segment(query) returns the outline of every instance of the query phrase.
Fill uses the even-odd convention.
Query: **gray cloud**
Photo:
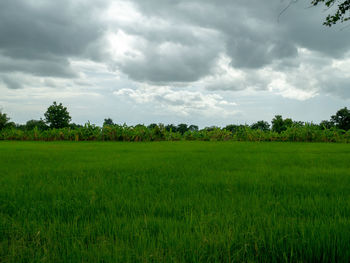
[[[0,72],[8,73],[15,72],[22,72],[31,74],[37,76],[50,76],[64,78],[72,78],[77,76],[70,66],[70,64],[67,59],[58,57],[48,57],[45,59],[25,60],[27,59],[17,59],[1,56],[0,57]]]
[[[80,77],[79,73],[72,64],[72,60],[91,60],[108,65],[110,69],[127,75],[131,83],[138,82],[156,85],[183,86],[200,85],[210,91],[227,90],[235,91],[248,89],[261,90],[268,90],[272,83],[283,83],[287,86],[307,92],[315,90],[329,94],[341,94],[348,97],[347,76],[332,73],[332,61],[346,58],[350,47],[350,35],[338,28],[324,28],[321,23],[326,15],[320,7],[307,9],[309,1],[299,1],[279,17],[279,13],[290,1],[232,0],[120,0],[124,3],[131,3],[139,14],[134,17],[127,13],[106,18],[102,15],[110,5],[120,1],[104,0],[90,1],[86,0],[72,1],[14,0],[0,2],[0,72],[4,76],[11,73],[22,73],[42,77],[53,77],[67,79]],[[135,40],[131,43],[126,43],[128,50],[121,55],[115,57],[111,54],[105,38],[107,32],[116,33],[121,31]],[[229,60],[227,71],[238,71],[242,74],[219,73],[221,65],[219,63],[222,56],[226,56]],[[17,87],[7,79],[3,80],[7,87]],[[319,78],[320,73],[327,77]],[[276,82],[276,76],[282,78]],[[21,79],[17,80],[20,88]],[[115,49],[121,49],[117,44]],[[311,55],[305,55],[308,51]]]
[[[143,55],[143,59],[135,59],[125,60],[119,64],[120,69],[134,80],[141,81],[146,81],[159,84],[173,82],[193,82],[209,74],[218,56],[221,47],[215,43],[212,38],[200,36],[192,36],[191,43],[183,43],[163,41],[157,42],[149,40],[147,41],[145,46],[140,50]]]
[[[9,89],[21,89],[23,88],[22,84],[18,81],[14,79],[7,76],[1,76],[0,79],[6,86]]]
[[[332,60],[341,58],[350,48],[350,35],[339,31],[339,28],[326,28],[321,24],[326,15],[321,8],[309,8],[309,2],[300,1],[292,6],[279,17],[279,14],[288,3],[288,1],[263,1],[257,0],[251,1],[241,0],[233,2],[226,0],[217,1],[201,0],[176,0],[153,0],[147,1],[133,0],[137,5],[141,13],[150,18],[162,19],[177,27],[168,27],[162,31],[156,31],[151,27],[140,27],[142,32],[128,31],[139,35],[148,40],[156,40],[158,44],[165,40],[181,45],[188,45],[189,52],[177,53],[176,48],[169,53],[160,55],[158,45],[154,45],[151,50],[141,50],[147,59],[142,61],[129,61],[120,68],[132,78],[140,81],[151,80],[155,82],[192,81],[197,80],[204,76],[213,74],[212,69],[217,54],[224,51],[231,59],[231,67],[238,69],[246,70],[252,69],[259,70],[268,66],[286,74],[294,67],[296,71],[304,62],[310,66],[311,61],[303,61],[298,50],[302,48],[318,53],[320,57],[328,59],[322,63],[330,64]],[[178,34],[182,24],[192,28],[207,28],[221,37],[214,39],[214,45],[207,45],[199,54],[211,54],[207,57],[196,55],[197,45],[190,46],[188,34]],[[236,90],[248,85],[233,81],[229,83],[223,81],[220,85],[212,84],[205,85],[212,90],[222,89],[227,90]],[[326,65],[319,63],[318,59],[314,57],[313,72],[308,72],[310,78],[317,78],[316,72]],[[263,77],[254,85],[263,89],[267,87],[268,82]],[[250,84],[259,80],[254,72],[251,72],[251,80],[247,77],[246,81]],[[303,86],[303,90],[314,89],[307,82]],[[185,65],[178,63],[183,60]],[[191,63],[185,63],[188,59]],[[340,89],[346,89],[345,85]]]
[[[298,53],[297,48],[293,45],[289,43],[285,43],[276,41],[274,42],[265,40],[260,37],[255,36],[247,36],[243,38],[238,37],[230,39],[227,44],[227,54],[231,57],[232,61],[232,66],[239,68],[260,68],[266,65],[271,64],[275,60],[281,60],[290,57],[296,57]]]
[[[181,23],[194,24],[203,27],[214,29],[224,33],[231,39],[237,39],[238,43],[242,42],[242,48],[247,40],[255,42],[257,46],[265,45],[266,43],[279,44],[280,46],[287,45],[289,50],[291,45],[296,45],[323,52],[328,55],[335,56],[342,54],[344,51],[349,50],[350,39],[349,35],[343,32],[339,32],[339,28],[326,28],[322,26],[323,18],[327,15],[321,7],[308,8],[311,4],[307,1],[299,1],[288,9],[279,17],[280,13],[289,1],[272,0],[268,2],[256,0],[249,1],[243,0],[238,0],[234,2],[227,0],[214,1],[206,0],[179,0],[175,1],[165,0],[152,0],[148,1],[136,0],[131,0],[137,3],[143,12],[150,16],[158,16],[168,20],[169,19]],[[264,49],[264,52],[269,52],[268,47]],[[247,55],[246,51],[242,53]]]
[[[324,91],[329,94],[334,95],[342,99],[346,98],[350,98],[350,89],[349,84],[350,78],[346,78],[342,77],[341,78],[337,78],[333,80],[329,80],[325,81],[323,87],[323,91]]]
[[[12,1],[0,1],[0,51],[3,59],[0,63],[0,71],[18,71],[45,76],[71,77],[75,75],[69,67],[68,59],[74,57],[89,57],[89,47],[99,40],[103,32],[103,27],[96,14],[100,10],[100,6],[105,5],[105,1],[95,1],[90,3],[87,1],[50,1],[12,0]]]

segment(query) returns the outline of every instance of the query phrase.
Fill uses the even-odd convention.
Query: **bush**
[[[200,130],[188,130],[183,133],[177,131],[167,130],[166,126],[161,124],[150,127],[142,125],[131,126],[123,125],[105,125],[101,128],[88,122],[83,126],[77,126],[73,129],[69,127],[58,129],[48,129],[44,130],[40,129],[36,126],[32,129],[6,128],[0,131],[0,140],[36,140],[53,141],[57,140],[80,141],[135,141],[139,142],[144,141],[167,141],[190,140],[213,141],[225,141],[229,140],[238,141],[280,141],[303,142],[350,142],[350,130],[347,131],[333,127],[329,129],[311,123],[307,123],[303,125],[294,125],[281,132],[271,130],[253,129],[248,126],[242,125],[234,127],[233,131],[227,129],[227,125],[224,129],[217,127],[211,127]]]

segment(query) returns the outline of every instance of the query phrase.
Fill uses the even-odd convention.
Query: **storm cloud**
[[[103,1],[95,1],[88,5],[88,1],[43,1],[14,0],[12,1],[0,1],[0,53],[1,57],[0,68],[1,72],[17,71],[31,73],[37,75],[47,76],[70,77],[75,75],[69,68],[69,58],[80,57],[89,58],[89,48],[102,37],[104,26],[99,19],[97,14],[102,11],[101,7],[107,4]]]
[[[236,94],[247,96],[262,93],[300,101],[305,101],[318,96],[332,96],[344,99],[350,98],[349,86],[350,58],[350,31],[342,25],[326,28],[321,24],[327,14],[321,6],[310,8],[310,1],[298,1],[282,12],[291,1],[231,0],[99,0],[95,1],[81,0],[74,1],[18,0],[0,1],[0,87],[3,94],[16,91],[18,96],[27,89],[41,87],[64,92],[74,94],[81,90],[115,98],[127,98],[137,103],[160,105],[163,110],[167,106],[174,111],[198,113],[206,107],[213,112],[226,111],[238,112],[239,103],[235,103]],[[0,102],[7,101],[4,94]]]
[[[161,0],[143,1],[126,1],[128,8],[133,10],[135,19],[127,21],[116,17],[114,21],[117,28],[130,38],[130,56],[117,56],[115,65],[133,80],[163,85],[165,84],[202,82],[206,79],[211,80],[203,85],[212,90],[239,90],[247,88],[267,89],[277,81],[265,73],[273,70],[286,87],[297,90],[289,94],[304,93],[315,94],[314,90],[317,86],[318,92],[332,93],[332,82],[319,77],[320,73],[335,76],[334,83],[344,83],[343,79],[330,73],[336,69],[328,66],[335,60],[340,60],[349,56],[350,36],[338,28],[326,28],[321,25],[326,13],[320,8],[309,8],[309,2],[300,1],[290,6],[284,13],[280,13],[290,2],[273,0],[268,3],[256,0],[252,1],[198,1],[165,1]],[[229,69],[222,69],[218,63],[224,55],[229,59]],[[296,85],[304,68],[308,70],[303,85]],[[238,77],[223,72],[216,74],[220,71],[241,71]],[[340,88],[338,84],[334,91],[334,95],[339,95],[339,89],[347,90],[347,84]],[[343,66],[348,69],[349,64]]]

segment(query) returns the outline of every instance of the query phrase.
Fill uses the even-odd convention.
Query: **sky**
[[[83,124],[89,121],[100,126],[105,118],[112,118],[115,123],[125,123],[129,125],[154,123],[195,124],[201,127],[251,123],[260,120],[270,121],[277,114],[300,121],[319,122],[327,119],[342,107],[350,107],[350,26],[345,23],[330,28],[321,24],[330,11],[321,6],[310,8],[310,1],[299,0],[283,12],[289,1],[277,0],[262,1],[257,0],[75,0],[1,0],[0,5],[0,107],[15,123],[24,123],[31,119],[40,119],[54,100],[68,107],[73,122]]]

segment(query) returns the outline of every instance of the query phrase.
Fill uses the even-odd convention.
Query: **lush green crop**
[[[0,262],[218,262],[350,262],[350,149],[349,144],[216,142],[183,141],[178,142],[128,143],[90,142],[0,142]],[[115,137],[128,138],[128,133],[115,132]],[[95,136],[93,128],[91,133],[85,136]]]

